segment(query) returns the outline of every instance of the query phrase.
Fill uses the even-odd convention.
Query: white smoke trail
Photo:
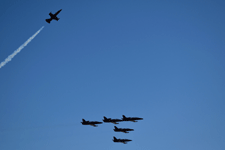
[[[1,68],[7,63],[12,60],[12,58],[16,55],[29,43],[34,39],[36,35],[38,35],[40,31],[44,28],[44,26],[42,27],[32,36],[23,44],[16,50],[10,55],[4,60],[6,61],[1,62],[0,67]]]

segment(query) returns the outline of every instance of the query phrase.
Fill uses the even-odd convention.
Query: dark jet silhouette
[[[46,22],[50,23],[52,20],[53,19],[58,21],[59,19],[57,16],[60,12],[62,9],[61,9],[58,11],[54,14],[53,14],[50,12],[49,14],[51,18],[47,19],[46,18]]]
[[[103,122],[109,123],[118,124],[118,122],[121,122],[123,120],[119,119],[115,119],[107,118],[104,116]]]
[[[90,125],[96,127],[98,126],[95,124],[102,124],[102,122],[94,121],[87,121],[84,119],[82,119],[82,123],[81,121],[82,125]]]
[[[128,133],[130,133],[126,131],[134,131],[134,129],[124,128],[117,128],[115,125],[113,130],[116,132],[121,132]]]
[[[125,139],[117,139],[114,135],[113,140],[113,142],[118,142],[126,144],[128,144],[126,143],[133,140]]]
[[[126,117],[125,115],[121,115],[123,116],[122,120],[124,121],[128,121],[137,122],[136,120],[143,120],[143,118],[133,117]]]

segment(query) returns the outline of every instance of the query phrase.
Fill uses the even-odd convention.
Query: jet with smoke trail
[[[50,12],[49,14],[51,18],[47,19],[46,18],[46,23],[47,21],[50,25],[50,23],[53,19],[58,21],[60,19],[56,16],[61,12],[62,9],[61,9],[58,11],[54,14],[53,14]]]
[[[7,63],[12,60],[12,58],[16,56],[21,50],[35,38],[40,32],[44,27],[45,26],[42,27],[32,36],[23,44],[16,50],[10,55],[5,59],[6,60],[0,63],[0,68],[1,68]]]

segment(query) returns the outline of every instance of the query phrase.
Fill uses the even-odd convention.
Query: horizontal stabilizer
[[[50,18],[51,19],[46,19],[46,22],[50,23],[52,19]]]

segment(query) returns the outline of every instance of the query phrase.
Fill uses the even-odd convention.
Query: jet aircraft
[[[123,120],[119,119],[114,119],[108,118],[104,116],[103,122],[116,124],[120,124],[117,122],[121,122]]]
[[[120,142],[126,144],[128,144],[126,143],[133,140],[125,139],[117,139],[114,135],[113,140],[113,142]]]
[[[46,18],[46,22],[50,23],[52,20],[53,19],[58,21],[60,19],[56,16],[61,12],[62,9],[61,9],[58,11],[54,14],[53,14],[50,12],[49,14],[51,18],[47,19]]]
[[[123,116],[122,120],[124,121],[128,121],[137,122],[136,120],[143,120],[143,118],[135,117],[126,117],[125,115],[121,115]]]
[[[82,123],[81,121],[82,125],[90,125],[96,127],[98,126],[95,124],[102,124],[102,122],[94,121],[87,121],[84,119],[82,119]]]
[[[130,133],[126,131],[134,131],[134,129],[124,128],[117,128],[115,125],[113,130],[116,132],[121,132],[128,133]]]

